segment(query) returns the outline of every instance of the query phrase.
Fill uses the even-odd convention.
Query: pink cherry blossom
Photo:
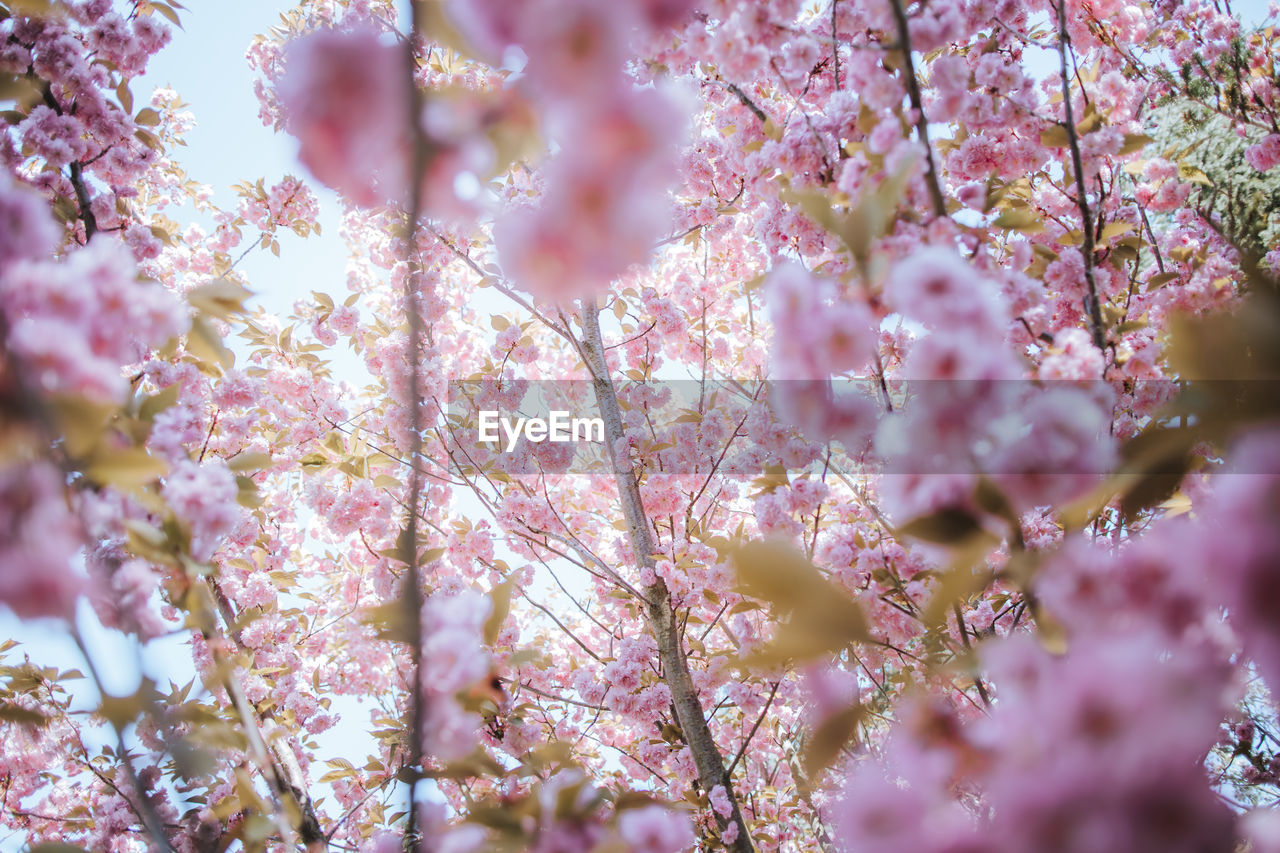
[[[6,532],[0,551],[0,601],[21,617],[53,616],[71,618],[75,602],[84,584],[83,578],[73,570],[72,563],[82,544],[78,525],[67,506],[62,475],[48,463],[26,464],[7,464],[0,472],[0,528]]]
[[[622,812],[618,819],[618,831],[621,839],[633,853],[679,853],[689,848],[695,840],[687,818],[672,810],[654,805],[650,805]]]
[[[368,28],[349,31],[321,30],[293,42],[285,58],[286,69],[278,88],[287,127],[300,141],[299,159],[324,183],[347,194],[358,204],[374,205],[399,196],[405,187],[408,155],[409,100],[403,50]]]
[[[224,463],[214,460],[202,463],[183,460],[175,465],[166,476],[162,494],[177,515],[190,528],[193,557],[207,561],[238,519],[240,510],[236,502],[238,490],[234,476]]]

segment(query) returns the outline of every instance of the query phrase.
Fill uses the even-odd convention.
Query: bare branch
[[[1082,157],[1072,104],[1068,66],[1068,53],[1071,49],[1064,0],[1057,0],[1056,7],[1059,25],[1058,51],[1060,59],[1061,86],[1063,95],[1065,128],[1068,136],[1074,174],[1077,187],[1076,200],[1082,219],[1083,246],[1087,291],[1085,308],[1087,313],[1093,342],[1100,352],[1105,351],[1106,345],[1094,268],[1095,243],[1093,219],[1087,197],[1087,190]]]
[[[913,59],[908,20],[902,0],[891,0],[904,66],[905,80],[911,105],[915,115],[915,125],[918,137],[925,150],[926,168],[926,182],[928,186],[935,217],[944,218],[947,214],[945,201],[930,142],[927,119],[923,107],[920,90]]]

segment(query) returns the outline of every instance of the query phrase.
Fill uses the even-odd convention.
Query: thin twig
[[[735,95],[741,103],[751,111],[762,124],[767,123],[768,117],[764,111],[736,84],[726,82],[725,85],[729,92]]]
[[[731,776],[744,755],[767,713],[780,685],[780,681],[776,681],[772,686],[769,696],[751,730],[726,771],[726,776]]]

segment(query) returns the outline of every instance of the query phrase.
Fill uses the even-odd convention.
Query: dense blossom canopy
[[[1280,43],[1273,18],[1243,21],[1224,0],[304,0],[247,50],[265,123],[298,139],[301,177],[247,175],[231,208],[184,170],[181,145],[194,119],[172,89],[143,93],[138,79],[180,21],[198,33],[199,12],[162,0],[0,1],[0,399],[0,604],[81,644],[83,669],[45,667],[38,647],[0,646],[0,824],[35,850],[150,851],[850,851],[854,853],[1280,853],[1280,731],[1268,691],[1280,689],[1280,277]],[[321,239],[314,180],[340,193],[348,294],[297,291],[288,317],[254,308],[253,296],[298,285],[247,279],[238,264],[252,250],[281,252],[282,233]],[[120,697],[79,630],[87,618],[140,643],[180,635],[192,663]],[[478,412],[598,418],[604,440],[540,442],[532,431],[477,442]]]

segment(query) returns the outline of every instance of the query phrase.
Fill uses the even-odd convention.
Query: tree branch
[[[714,815],[722,831],[731,823],[737,825],[737,837],[727,848],[738,853],[753,853],[754,847],[721,754],[712,734],[690,673],[669,591],[660,577],[643,588],[646,618],[657,645],[663,678],[672,695],[672,702],[684,742],[688,745],[704,789],[709,792],[718,784],[724,787],[732,808],[730,818]],[[608,368],[599,322],[599,308],[594,300],[583,299],[581,315],[583,337],[580,350],[590,374],[598,406],[605,425],[607,450],[614,474],[631,548],[638,565],[653,570],[655,549],[636,477],[628,459],[618,457],[618,448],[625,435],[618,399]]]
[[[422,266],[417,240],[423,204],[422,179],[427,165],[428,145],[418,117],[422,114],[423,98],[414,73],[417,64],[416,37],[423,29],[421,3],[410,3],[410,25],[405,47],[408,96],[405,120],[411,129],[413,158],[410,175],[408,219],[405,238],[405,259],[408,267],[404,284],[404,299],[408,325],[409,442],[408,455],[410,466],[402,558],[407,566],[402,590],[404,619],[410,646],[412,672],[409,680],[407,777],[408,811],[405,837],[406,849],[417,853],[424,848],[418,832],[417,789],[425,770],[426,756],[424,726],[427,711],[423,687],[422,647],[423,639],[422,615],[424,606],[418,551],[418,508],[421,501],[423,480],[418,461],[422,455],[423,431],[420,352],[424,331],[419,290],[422,279]]]
[[[780,686],[780,682],[774,682],[767,700],[752,728],[731,763],[726,774],[731,776],[744,755],[751,742],[764,719]]]
[[[1087,313],[1093,342],[1100,352],[1105,351],[1106,344],[1094,269],[1095,241],[1092,215],[1087,197],[1086,182],[1078,134],[1075,124],[1070,87],[1070,76],[1068,70],[1068,52],[1071,46],[1064,0],[1057,0],[1056,4],[1059,26],[1058,48],[1065,120],[1077,188],[1076,199],[1082,219],[1083,247],[1087,291],[1085,308]]]
[[[902,53],[908,94],[912,108],[915,113],[915,125],[918,137],[925,149],[926,169],[926,181],[929,191],[935,216],[940,219],[947,216],[946,205],[934,159],[928,131],[928,123],[923,109],[922,100],[913,60],[908,21],[902,0],[891,0],[892,7]]]
[[[298,814],[293,822],[300,838],[308,850],[323,850],[327,835],[322,829],[313,801],[308,791],[307,781],[297,756],[291,747],[281,739],[275,737],[269,742],[262,734],[261,725],[266,717],[257,704],[248,698],[232,670],[228,668],[223,679],[224,686],[241,716],[246,735],[256,752],[261,745],[260,759],[265,758],[263,769],[267,781],[279,799],[296,807]],[[230,601],[214,579],[208,579],[210,591],[226,628],[226,633],[240,651],[245,652],[245,647],[235,627],[238,617]]]

